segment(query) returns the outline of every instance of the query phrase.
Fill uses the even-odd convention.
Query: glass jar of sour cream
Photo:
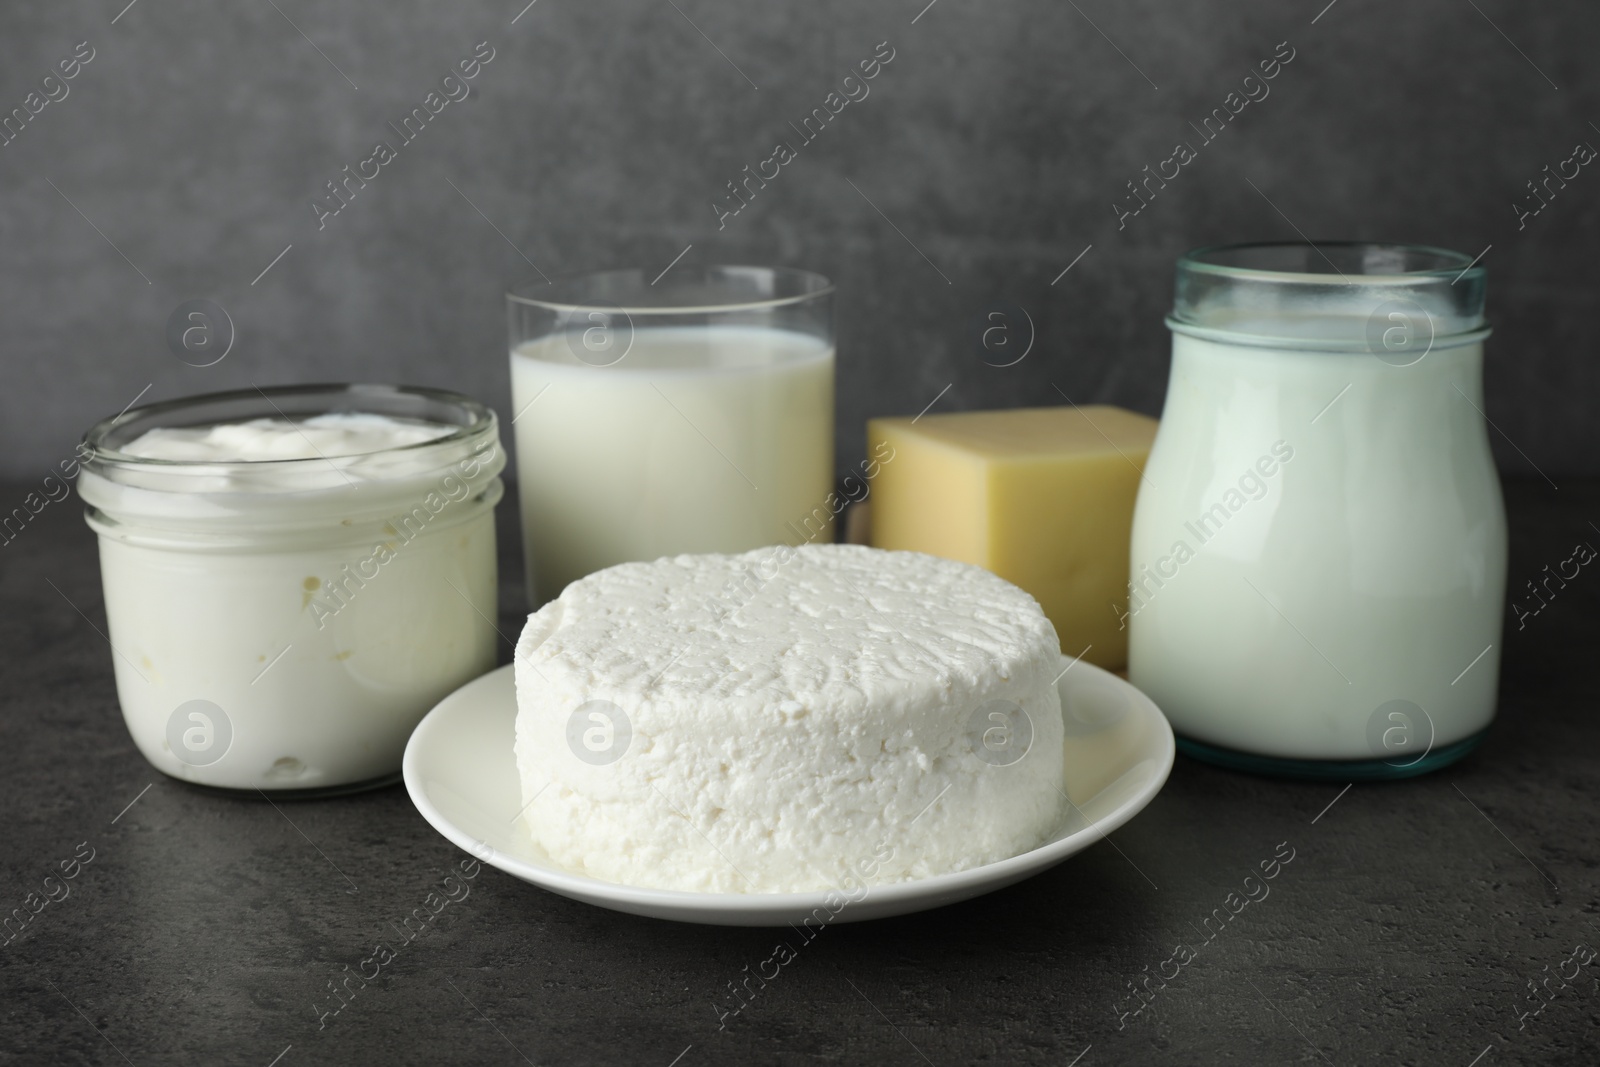
[[[147,406],[101,422],[88,432],[81,485],[88,523],[99,536],[103,587],[120,705],[136,746],[158,770],[192,783],[237,789],[341,792],[396,780],[405,744],[416,723],[443,696],[496,664],[496,553],[493,508],[504,492],[498,475],[505,463],[494,412],[464,396],[427,389],[371,385],[308,385],[214,394]]]
[[[1191,756],[1240,769],[1344,781],[1417,775],[1460,758],[1480,741],[1495,712],[1507,560],[1507,521],[1485,426],[1482,380],[1486,275],[1483,266],[1460,253],[1415,246],[1329,243],[1248,245],[1198,250],[1179,259],[1173,315],[1173,360],[1161,424],[1145,469],[1133,524],[1129,600],[1130,679],[1159,703]]]

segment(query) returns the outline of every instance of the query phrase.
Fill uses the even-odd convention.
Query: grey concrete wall
[[[1057,392],[1158,413],[1168,365],[1164,326],[1174,256],[1199,243],[1308,236],[1426,242],[1486,254],[1495,324],[1486,382],[1497,453],[1507,471],[1600,472],[1595,261],[1600,167],[1587,165],[1536,215],[1517,217],[1528,183],[1600,135],[1594,56],[1600,12],[1586,0],[1523,4],[1502,0],[1163,2],[914,0],[751,4],[711,0],[500,0],[471,3],[139,0],[14,1],[0,7],[0,112],[39,107],[0,150],[0,475],[33,476],[67,455],[84,427],[134,400],[297,380],[385,380],[459,388],[509,411],[501,291],[527,276],[628,264],[660,269],[692,243],[684,262],[777,262],[819,269],[839,282],[841,468],[859,454],[867,415],[917,412],[941,393],[938,410],[1060,402]],[[895,58],[739,215],[719,220],[712,201],[886,40]],[[1295,57],[1152,203],[1120,227],[1111,205],[1283,43]],[[346,165],[356,165],[482,41],[494,58],[339,214],[320,219],[312,201]],[[189,367],[168,350],[165,324],[176,306],[201,297],[223,305],[237,333],[227,357],[212,367]],[[976,323],[1000,307],[1026,308],[1038,334],[1029,358],[1003,370],[982,361]],[[65,59],[75,78],[40,84]],[[94,58],[71,66],[80,41]]]

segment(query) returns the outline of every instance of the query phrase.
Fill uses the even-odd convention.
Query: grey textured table
[[[1595,812],[1600,578],[1585,569],[1521,630],[1508,626],[1499,721],[1478,753],[1430,778],[1388,785],[1297,784],[1224,772],[1180,758],[1165,792],[1115,837],[1044,875],[986,898],[909,918],[829,928],[804,945],[793,931],[705,928],[632,918],[561,899],[484,866],[410,944],[394,930],[465,857],[422,822],[400,787],[342,799],[272,805],[199,792],[153,772],[129,742],[115,700],[93,542],[75,499],[49,506],[0,552],[0,775],[4,910],[20,909],[61,861],[86,856],[65,898],[46,904],[0,953],[0,1063],[267,1064],[438,1062],[570,1064],[921,1063],[1197,1064],[1240,1063],[1593,1064],[1600,1061],[1600,964],[1573,949],[1600,944]],[[1600,543],[1600,484],[1511,484],[1513,590],[1567,557],[1577,541]],[[1293,860],[1209,942],[1200,927],[1259,863],[1292,850]],[[396,957],[334,1015],[328,989],[382,942]],[[730,989],[787,938],[797,955],[734,1016]],[[503,630],[514,635],[523,601],[514,553],[502,553]],[[501,506],[503,548],[514,545],[511,508]],[[7,509],[33,486],[0,486]]]

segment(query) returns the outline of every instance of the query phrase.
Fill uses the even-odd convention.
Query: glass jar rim
[[[1336,277],[1355,284],[1369,285],[1391,279],[1397,282],[1412,282],[1429,277],[1446,277],[1459,280],[1470,272],[1475,276],[1486,273],[1486,268],[1479,264],[1482,254],[1472,258],[1463,253],[1437,246],[1391,242],[1302,240],[1298,241],[1245,242],[1204,246],[1187,251],[1177,259],[1178,270],[1251,279],[1328,284]],[[1334,263],[1327,252],[1348,253],[1357,251],[1433,257],[1438,265],[1429,268],[1394,270],[1350,270],[1350,277]],[[1222,262],[1224,256],[1308,249],[1318,253],[1333,272],[1284,270]]]
[[[212,472],[236,468],[291,471],[298,465],[321,464],[333,459],[350,459],[365,455],[411,453],[453,445],[478,435],[497,424],[493,410],[480,402],[459,393],[426,387],[362,383],[311,383],[199,394],[134,407],[95,423],[83,436],[83,443],[90,451],[83,464],[92,469],[144,468],[177,472],[183,469]],[[345,453],[286,459],[197,461],[136,456],[105,443],[115,434],[137,428],[117,443],[125,443],[147,430],[172,426],[164,417],[177,413],[210,407],[241,406],[264,399],[277,415],[287,418],[276,401],[319,396],[331,398],[342,396],[381,403],[407,397],[464,412],[470,421],[456,424],[450,433],[424,441],[382,449],[372,453]],[[226,420],[220,419],[179,425],[214,425]],[[270,417],[266,412],[258,412],[241,417]],[[398,414],[351,407],[377,414]]]
[[[576,291],[606,281],[620,281],[631,278],[644,279],[644,271],[638,268],[619,268],[562,274],[549,278],[518,283],[505,293],[507,302],[568,314],[593,310],[652,316],[722,314],[752,310],[761,310],[806,303],[832,294],[836,286],[822,274],[796,267],[716,264],[696,267],[670,267],[638,290],[641,297],[658,293],[669,297],[675,288],[653,289],[664,276],[676,274],[680,282],[686,272],[695,271],[704,284],[714,284],[714,276],[764,278],[772,289],[781,289],[786,281],[796,290],[758,298],[674,304],[641,302],[616,303],[580,296]]]
[[[1487,273],[1477,257],[1433,246],[1351,241],[1323,243],[1282,241],[1211,246],[1188,251],[1177,260],[1172,309],[1166,321],[1172,332],[1231,343],[1295,350],[1388,352],[1394,332],[1408,339],[1425,337],[1428,349],[1457,347],[1482,340],[1489,333],[1485,318]]]

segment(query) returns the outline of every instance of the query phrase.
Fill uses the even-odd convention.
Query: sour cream
[[[346,457],[419,444],[448,435],[455,427],[361,412],[341,412],[314,416],[298,422],[282,418],[260,418],[237,423],[198,427],[159,427],[147,431],[121,449],[125,454],[142,458],[182,462],[251,462]]]
[[[128,412],[91,429],[81,486],[89,523],[99,535],[103,586],[119,698],[132,739],[154,766],[175,777],[212,786],[254,790],[346,789],[393,779],[412,728],[438,699],[495,664],[496,565],[493,508],[503,492],[498,475],[505,461],[492,411],[452,393],[370,386],[310,386],[200,397]]]

